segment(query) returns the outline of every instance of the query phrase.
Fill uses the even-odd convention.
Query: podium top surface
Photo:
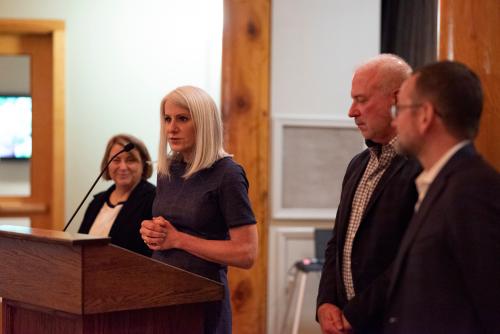
[[[20,226],[4,225],[0,225],[0,237],[6,237],[18,239],[32,240],[49,243],[69,245],[68,246],[76,245],[93,244],[91,245],[100,244],[105,245],[110,243],[110,237],[97,237],[85,234],[70,232],[65,232],[45,229]]]

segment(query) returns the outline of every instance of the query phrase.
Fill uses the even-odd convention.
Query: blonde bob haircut
[[[175,89],[169,93],[162,99],[160,107],[160,137],[158,159],[158,172],[160,176],[170,176],[170,164],[172,160],[182,159],[177,152],[167,151],[168,143],[165,128],[164,111],[165,103],[168,102],[189,111],[193,121],[195,132],[195,142],[193,155],[193,159],[187,163],[187,168],[183,177],[186,179],[195,173],[201,170],[212,166],[214,162],[222,158],[230,155],[223,149],[223,132],[221,116],[213,99],[202,89],[192,86],[183,86]]]

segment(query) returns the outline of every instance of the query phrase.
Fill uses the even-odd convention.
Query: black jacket
[[[384,333],[402,333],[406,334],[421,333],[465,333],[500,333],[500,175],[477,154],[473,145],[469,144],[458,151],[446,164],[429,187],[428,191],[417,212],[411,221],[396,258],[388,291],[387,309],[385,318]]]
[[[396,256],[399,245],[413,213],[418,194],[413,180],[422,170],[418,162],[400,155],[395,156],[379,181],[367,205],[355,237],[352,248],[351,263],[353,281],[357,295],[362,293],[379,276],[388,268]],[[342,256],[354,195],[370,158],[368,149],[353,158],[348,167],[343,182],[340,203],[338,208],[332,237],[327,246],[324,265],[319,288],[317,303],[318,307],[324,303],[331,303],[342,309],[348,304],[342,273]],[[373,332],[366,329],[364,322],[372,319],[358,318],[358,313],[363,314],[365,312],[352,307],[346,315],[351,324],[364,332]]]
[[[151,219],[152,215],[152,205],[156,192],[156,187],[145,180],[141,180],[133,190],[116,218],[110,231],[111,243],[116,245],[146,256],[151,256],[152,252],[144,243],[139,233],[140,225],[143,220]],[[89,205],[85,213],[84,218],[78,232],[81,233],[88,233],[94,221],[102,207],[107,200],[115,188],[115,184],[105,191],[97,194]]]

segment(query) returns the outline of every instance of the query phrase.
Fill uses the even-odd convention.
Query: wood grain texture
[[[80,246],[73,247],[57,244],[42,243],[35,241],[8,238],[2,237],[0,241],[0,288],[0,295],[4,298],[32,304],[49,308],[53,308],[73,313],[81,313],[82,288],[81,283],[81,275]]]
[[[93,314],[126,310],[216,301],[223,298],[223,288],[222,284],[162,263],[113,245],[108,245],[110,238],[93,238],[85,235],[32,228],[0,226],[0,295],[10,300],[48,309],[75,314]]]
[[[487,160],[500,171],[500,39],[499,35],[500,29],[500,1],[492,0],[471,1],[467,0],[440,0],[440,16],[439,59],[452,59],[465,63],[475,71],[479,76],[483,85],[484,95],[484,105],[479,134],[475,142],[478,149]]]
[[[230,268],[229,275],[233,314],[233,332],[237,334],[244,333],[265,333],[266,323],[266,305],[268,246],[268,218],[269,132],[269,118],[270,6],[270,0],[224,0],[223,58],[222,63],[222,113],[225,131],[225,145],[228,151],[234,154],[235,160],[245,168],[250,185],[249,195],[258,222],[259,244],[258,258],[252,270]]]
[[[148,334],[169,333],[198,334],[203,332],[203,319],[204,304],[197,304],[163,307],[133,311],[111,312],[92,315],[77,315],[54,311],[49,309],[7,300],[4,304],[7,321],[5,325],[5,333],[14,334],[27,334],[32,333],[43,334]]]
[[[223,289],[222,284],[137,254],[113,245],[105,246],[88,247],[84,249],[83,260],[84,264],[83,277],[83,297],[83,310],[85,314],[145,308],[219,300],[223,298]]]
[[[146,334],[157,334],[162,333],[169,334],[198,334],[203,333],[204,315],[205,304],[190,304],[188,305],[179,305],[157,308],[152,308],[133,311],[114,312],[87,316],[84,316],[83,329],[83,334],[133,334],[137,333]]]
[[[4,334],[46,334],[50,333],[57,334],[82,333],[81,321],[78,321],[78,316],[61,312],[57,313],[50,309],[39,307],[33,307],[29,305],[9,300],[4,300],[5,308]]]

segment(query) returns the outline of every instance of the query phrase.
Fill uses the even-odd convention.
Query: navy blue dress
[[[197,172],[187,179],[182,178],[186,169],[186,163],[179,161],[173,161],[170,167],[171,177],[158,176],[157,183],[157,194],[153,204],[153,217],[162,216],[170,222],[178,230],[200,238],[211,240],[228,240],[230,228],[256,223],[254,215],[248,197],[248,181],[242,167],[236,163],[228,156],[217,161],[210,167]],[[223,283],[225,288],[225,295],[222,301],[210,303],[206,310],[205,333],[231,333],[231,317],[230,298],[227,280],[227,266],[205,260],[179,249],[153,252],[153,258],[169,264],[217,281]]]

